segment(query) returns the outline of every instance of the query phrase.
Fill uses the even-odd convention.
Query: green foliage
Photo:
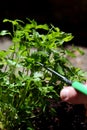
[[[48,26],[47,24],[39,25],[38,25],[36,21],[28,19],[28,23],[26,25],[23,21],[19,20],[15,20],[13,21],[11,20],[6,19],[2,22],[9,22],[11,23],[13,28],[13,32],[12,33],[8,31],[4,30],[0,33],[1,36],[6,35],[10,35],[12,39],[12,44],[7,51],[0,51],[0,118],[1,126],[7,130],[20,130],[24,129],[28,130],[32,130],[36,129],[34,124],[31,120],[45,112],[46,112],[46,110],[49,106],[50,103],[48,99],[52,99],[56,101],[60,100],[59,93],[65,83],[61,81],[54,75],[49,72],[44,68],[40,66],[37,62],[40,62],[51,68],[70,79],[71,80],[77,79],[79,81],[84,81],[85,79],[83,73],[80,68],[76,68],[71,64],[67,58],[67,55],[73,56],[73,52],[71,52],[67,50],[63,47],[63,43],[71,41],[73,37],[71,33],[67,33],[60,31],[59,27],[55,27],[52,25]],[[52,107],[51,109],[52,113],[55,113],[56,109],[55,111]]]

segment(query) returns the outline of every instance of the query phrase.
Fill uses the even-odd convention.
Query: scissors
[[[86,95],[87,95],[87,86],[77,81],[71,81],[64,76],[50,68],[45,66],[45,65],[39,62],[36,62],[47,70],[59,77],[62,81],[66,82],[66,83],[74,88],[80,92]]]

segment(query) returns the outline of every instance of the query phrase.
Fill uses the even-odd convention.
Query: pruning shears
[[[45,68],[47,70],[59,77],[62,81],[66,82],[66,83],[74,88],[80,92],[86,95],[87,95],[87,86],[77,81],[71,81],[59,73],[48,67],[47,67],[43,64],[39,62],[38,63],[38,64]]]

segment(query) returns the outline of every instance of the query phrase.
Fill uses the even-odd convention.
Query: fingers
[[[72,87],[71,86],[69,87],[65,87],[61,90],[60,95],[61,99],[66,102],[68,102],[74,104],[87,104],[87,96],[77,91]]]

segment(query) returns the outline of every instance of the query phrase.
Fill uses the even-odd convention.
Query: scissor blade
[[[73,83],[65,77],[60,74],[52,69],[47,67],[43,64],[39,62],[37,63],[39,64],[45,68],[47,70],[56,75],[68,84],[71,85]]]

